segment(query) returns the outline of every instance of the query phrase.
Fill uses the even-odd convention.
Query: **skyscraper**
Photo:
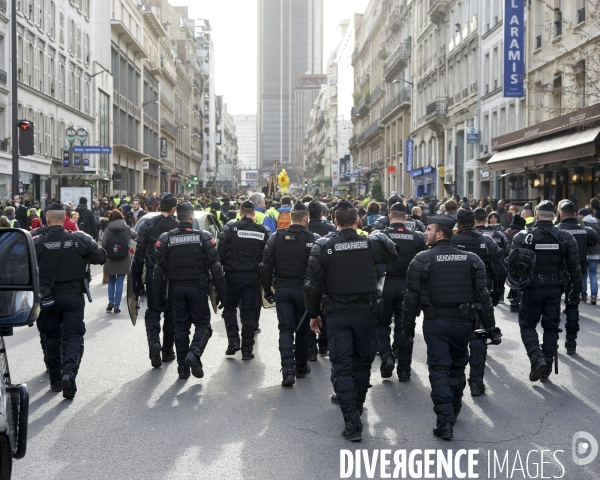
[[[258,0],[258,56],[257,157],[259,168],[270,168],[276,159],[280,161],[280,165],[291,164],[295,158],[294,130],[295,90],[300,86],[296,75],[315,74],[322,74],[323,62],[323,0]]]

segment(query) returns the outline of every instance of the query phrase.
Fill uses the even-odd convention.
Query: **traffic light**
[[[34,136],[34,122],[26,120],[19,120],[17,126],[18,124],[19,138],[19,152],[21,156],[33,155],[35,153],[34,150],[35,145]]]
[[[309,184],[308,178],[307,180],[306,178],[304,184],[305,188],[308,188]]]
[[[195,175],[195,176],[192,177],[192,181],[197,183],[199,179],[199,177]]]
[[[192,188],[193,186],[194,185],[190,182],[187,183],[187,188]]]

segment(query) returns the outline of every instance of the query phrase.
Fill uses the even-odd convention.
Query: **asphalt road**
[[[120,315],[106,313],[106,290],[96,267],[92,290],[94,301],[86,306],[85,352],[77,382],[79,391],[72,402],[49,390],[36,328],[21,328],[6,340],[13,382],[27,382],[31,396],[28,451],[25,458],[13,464],[13,479],[327,479],[340,478],[340,450],[367,449],[369,455],[382,449],[414,451],[418,449],[452,449],[454,455],[461,449],[479,449],[478,464],[471,468],[481,478],[540,478],[541,450],[545,450],[543,478],[587,479],[600,478],[600,455],[587,466],[574,465],[571,448],[574,433],[585,430],[600,441],[600,307],[582,306],[578,356],[560,355],[560,374],[546,384],[528,382],[529,363],[519,337],[516,315],[510,313],[507,304],[497,307],[497,320],[504,334],[502,345],[489,349],[486,379],[489,394],[475,399],[466,394],[463,410],[455,429],[455,441],[447,442],[431,436],[434,422],[425,358],[425,347],[421,333],[416,334],[412,381],[401,384],[394,378],[382,382],[377,358],[366,403],[364,441],[354,445],[339,437],[344,424],[338,406],[331,404],[330,364],[325,356],[312,363],[312,374],[289,389],[281,388],[277,325],[274,309],[263,311],[254,360],[242,361],[239,353],[234,357],[224,356],[227,340],[222,319],[214,314],[212,321],[214,333],[203,358],[205,378],[179,381],[175,361],[155,370],[150,365],[143,318],[134,328],[125,310]],[[371,478],[382,478],[379,466]],[[494,452],[500,460],[494,472]],[[459,478],[457,474],[431,478]],[[361,478],[368,478],[363,467]]]

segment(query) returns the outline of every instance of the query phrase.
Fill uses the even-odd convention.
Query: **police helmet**
[[[512,250],[507,260],[507,282],[512,289],[524,289],[530,284],[533,279],[533,275],[536,261],[536,256],[534,251],[526,248],[518,248]]]

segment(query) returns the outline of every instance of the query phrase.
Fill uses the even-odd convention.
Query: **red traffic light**
[[[28,129],[32,128],[31,122],[22,120],[18,122],[18,128],[24,131],[28,130]]]

